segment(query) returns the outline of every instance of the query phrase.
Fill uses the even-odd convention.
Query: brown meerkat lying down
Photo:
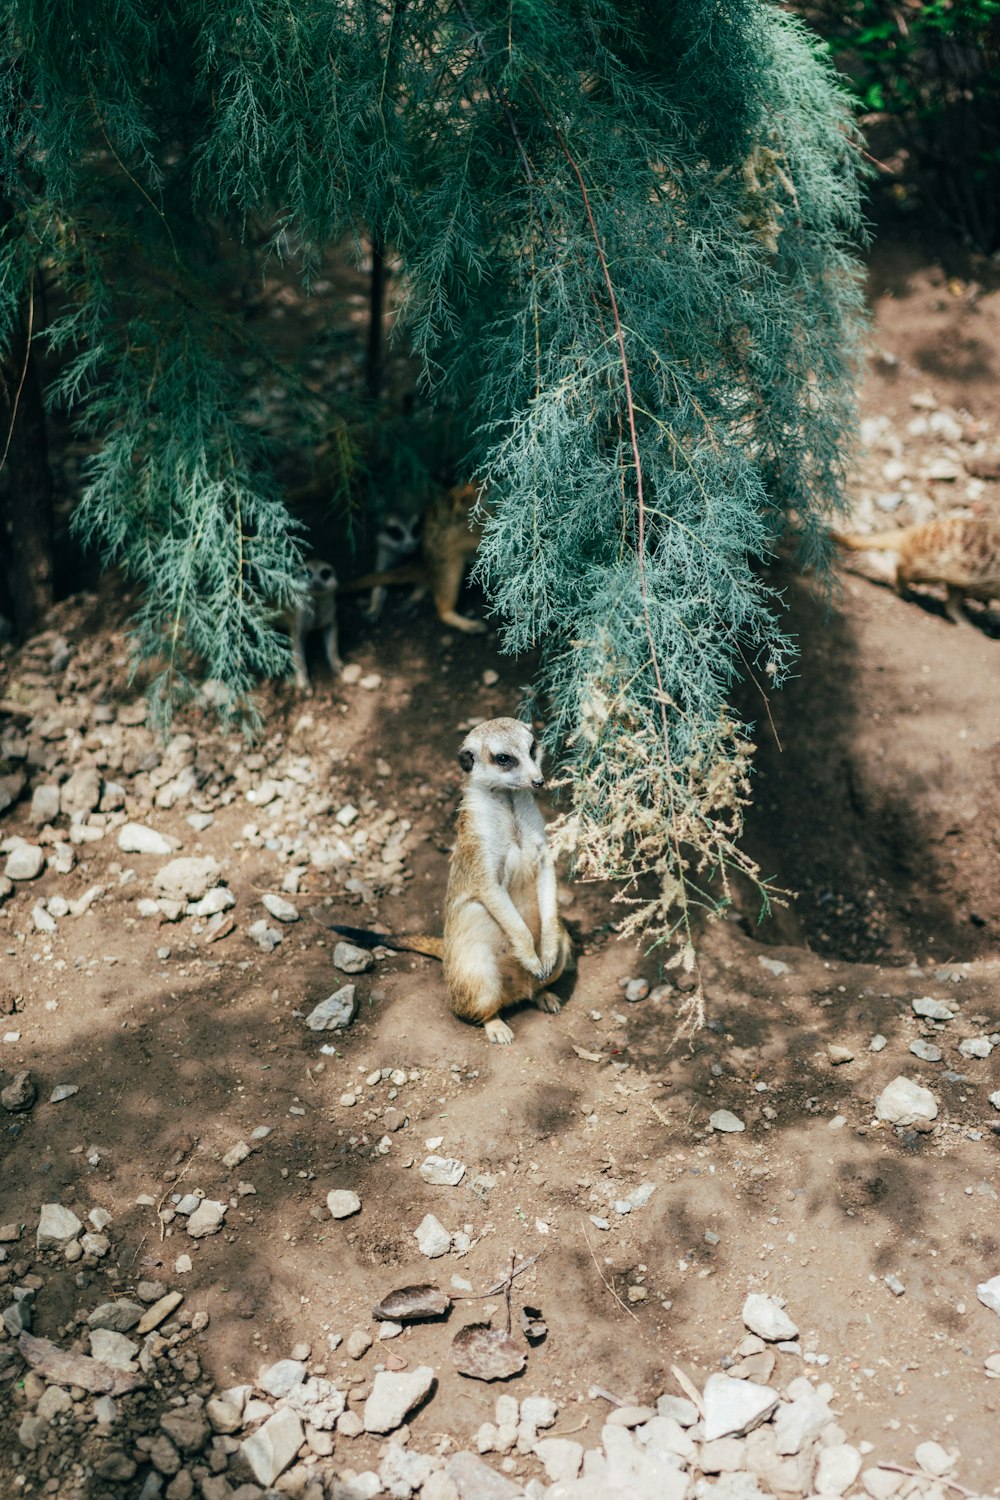
[[[839,546],[856,551],[892,551],[898,553],[894,585],[904,599],[911,584],[936,584],[947,589],[946,614],[957,625],[965,620],[960,608],[966,597],[986,602],[1000,597],[1000,523],[982,518],[949,517],[889,532],[866,535],[830,532]]]

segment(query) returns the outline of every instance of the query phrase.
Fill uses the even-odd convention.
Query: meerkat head
[[[522,789],[539,790],[545,784],[541,768],[541,749],[530,725],[510,718],[488,720],[479,725],[466,736],[459,752],[459,763],[473,783],[489,790],[512,791]]]
[[[337,587],[337,578],[332,565],[322,559],[314,558],[307,561],[305,565],[305,584],[309,593],[315,596],[319,596],[335,591]]]
[[[419,515],[415,517],[405,518],[396,513],[391,513],[384,518],[379,528],[376,539],[378,544],[392,550],[399,558],[412,553],[420,544],[423,518]]]

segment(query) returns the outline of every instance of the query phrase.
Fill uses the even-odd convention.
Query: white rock
[[[435,1155],[429,1155],[420,1166],[419,1173],[422,1179],[430,1185],[455,1186],[462,1180],[466,1170],[465,1164],[455,1159],[448,1159]]]
[[[721,1109],[712,1113],[708,1121],[710,1128],[718,1132],[727,1133],[741,1132],[745,1130],[745,1123],[729,1110]]]
[[[94,766],[84,766],[77,769],[62,786],[60,793],[60,801],[61,811],[68,816],[88,814],[96,809],[100,801],[101,791],[101,777],[99,771]]]
[[[207,892],[199,901],[189,903],[187,907],[187,914],[199,918],[208,918],[232,908],[236,903],[236,898],[232,891],[226,886],[219,886]]]
[[[345,1219],[359,1212],[361,1208],[361,1199],[355,1192],[348,1190],[333,1190],[327,1194],[326,1202],[331,1216],[335,1219]]]
[[[861,1470],[862,1460],[860,1452],[850,1444],[842,1443],[821,1449],[814,1482],[816,1492],[820,1495],[843,1495],[853,1484]]]
[[[942,1445],[934,1441],[925,1441],[917,1446],[914,1456],[917,1464],[924,1472],[939,1478],[949,1474],[955,1467],[959,1453],[946,1451]]]
[[[57,1386],[49,1386],[42,1395],[36,1407],[36,1415],[49,1422],[56,1416],[63,1414],[71,1410],[73,1405],[72,1399],[68,1392]]]
[[[40,1250],[46,1248],[63,1248],[77,1238],[83,1231],[83,1224],[71,1210],[62,1205],[50,1203],[41,1206],[40,1218],[36,1236],[36,1247]]]
[[[391,1442],[385,1445],[379,1470],[379,1478],[384,1490],[393,1497],[407,1497],[421,1490],[434,1469],[434,1460],[429,1456],[410,1451],[397,1442]]]
[[[566,1483],[576,1479],[580,1472],[583,1459],[583,1445],[569,1438],[546,1438],[536,1442],[534,1452],[541,1462],[549,1479],[555,1483]]]
[[[144,825],[126,822],[119,831],[117,840],[119,849],[125,852],[159,855],[171,854],[179,846],[179,841]]]
[[[900,1074],[887,1085],[875,1101],[875,1112],[878,1119],[903,1126],[927,1125],[937,1117],[938,1107],[932,1092]]]
[[[911,1000],[911,1007],[916,1015],[930,1019],[942,1021],[948,1021],[954,1019],[956,1012],[946,1003],[932,997],[919,997]]]
[[[977,1285],[977,1296],[981,1303],[991,1310],[1000,1315],[1000,1274],[981,1284]]]
[[[38,827],[55,821],[60,811],[60,791],[58,786],[53,784],[39,784],[33,790],[30,809],[30,821]]]
[[[344,972],[352,974],[367,972],[374,966],[375,961],[372,953],[345,941],[338,941],[334,949],[333,960],[334,966]]]
[[[435,1381],[434,1370],[428,1366],[419,1366],[414,1371],[398,1372],[381,1371],[375,1375],[371,1392],[365,1404],[363,1416],[365,1431],[372,1433],[389,1433],[400,1426],[408,1414],[430,1391]]]
[[[228,1205],[205,1198],[187,1220],[187,1233],[193,1238],[200,1238],[213,1234],[221,1228]]]
[[[231,1169],[238,1165],[248,1158],[250,1154],[250,1147],[243,1141],[238,1141],[222,1158],[223,1165]]]
[[[993,1043],[986,1037],[962,1039],[959,1043],[958,1051],[965,1057],[983,1059],[989,1057],[993,1049]]]
[[[878,1468],[871,1468],[863,1471],[860,1477],[862,1486],[871,1500],[890,1500],[902,1486],[906,1476],[892,1471]]]
[[[271,953],[283,940],[282,933],[277,929],[270,927],[265,919],[260,919],[250,925],[247,931],[249,937],[255,942],[262,952]]]
[[[266,1487],[271,1486],[293,1461],[302,1443],[304,1434],[301,1421],[294,1411],[285,1407],[268,1418],[261,1428],[241,1444],[240,1451],[252,1470],[258,1482]]]
[[[547,1429],[555,1425],[558,1415],[558,1404],[550,1398],[534,1396],[523,1399],[520,1408],[520,1420],[523,1425],[534,1430]]]
[[[49,1097],[49,1102],[54,1103],[61,1102],[66,1099],[73,1096],[79,1092],[79,1086],[74,1084],[59,1084],[54,1087]]]
[[[451,1235],[434,1215],[427,1214],[414,1232],[421,1253],[428,1258],[438,1258],[447,1253],[451,1246]]]
[[[21,842],[8,855],[5,867],[5,874],[11,881],[23,881],[35,879],[42,873],[45,861],[44,851],[40,847]]]
[[[217,861],[211,856],[185,856],[170,861],[158,870],[153,880],[154,892],[159,897],[186,903],[199,901],[218,883],[221,872]]]
[[[88,1334],[92,1357],[117,1369],[130,1371],[135,1369],[134,1362],[139,1353],[139,1345],[121,1333],[114,1330],[103,1328],[95,1328]]]
[[[763,1294],[755,1293],[747,1296],[742,1311],[742,1317],[746,1327],[763,1339],[774,1342],[782,1340],[794,1339],[799,1335],[797,1327],[775,1298]]]
[[[257,1382],[266,1393],[276,1399],[286,1396],[293,1387],[302,1383],[306,1373],[306,1365],[303,1361],[291,1359],[282,1359],[271,1365],[260,1369]]]
[[[41,903],[35,903],[31,915],[33,925],[36,931],[47,934],[54,934],[57,930],[57,923]]]
[[[703,1395],[705,1411],[704,1420],[704,1441],[710,1441],[725,1436],[740,1436],[748,1432],[765,1420],[774,1410],[778,1403],[778,1393],[748,1380],[733,1379],[724,1374],[712,1374],[706,1382]]]
[[[1000,1089],[988,1095],[988,1099],[991,1105],[998,1110],[1000,1110]]]
[[[920,1038],[910,1043],[908,1051],[921,1060],[930,1063],[940,1062],[943,1057],[942,1049],[935,1044]]]
[[[834,1419],[829,1405],[832,1389],[828,1383],[815,1387],[806,1377],[798,1377],[788,1385],[789,1402],[780,1402],[773,1419],[773,1430],[776,1452],[783,1456],[795,1455],[805,1450]]]
[[[293,923],[299,920],[299,911],[295,905],[282,896],[272,893],[265,893],[261,899],[264,907],[275,919],[284,923]]]
[[[779,977],[784,974],[790,972],[790,966],[785,962],[764,956],[759,956],[758,961],[759,965],[775,977]]]

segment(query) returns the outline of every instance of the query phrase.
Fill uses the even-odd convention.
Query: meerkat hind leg
[[[465,564],[465,557],[443,559],[436,573],[433,592],[435,608],[441,622],[466,633],[481,633],[487,630],[485,623],[479,620],[462,616],[457,612],[456,607],[461,587]]]
[[[541,1011],[552,1014],[557,1014],[561,1011],[562,1003],[556,995],[547,990],[542,990],[533,996],[533,1003]]]
[[[507,1024],[495,1015],[484,1023],[484,1031],[489,1041],[494,1044],[505,1046],[509,1046],[514,1038],[514,1032]]]

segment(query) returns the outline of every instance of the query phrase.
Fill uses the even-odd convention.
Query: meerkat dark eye
[[[529,755],[532,759],[536,758],[538,747],[537,740],[532,740],[529,751]]]
[[[508,770],[514,767],[517,763],[516,758],[506,753],[498,753],[492,757],[495,765],[502,770]]]

